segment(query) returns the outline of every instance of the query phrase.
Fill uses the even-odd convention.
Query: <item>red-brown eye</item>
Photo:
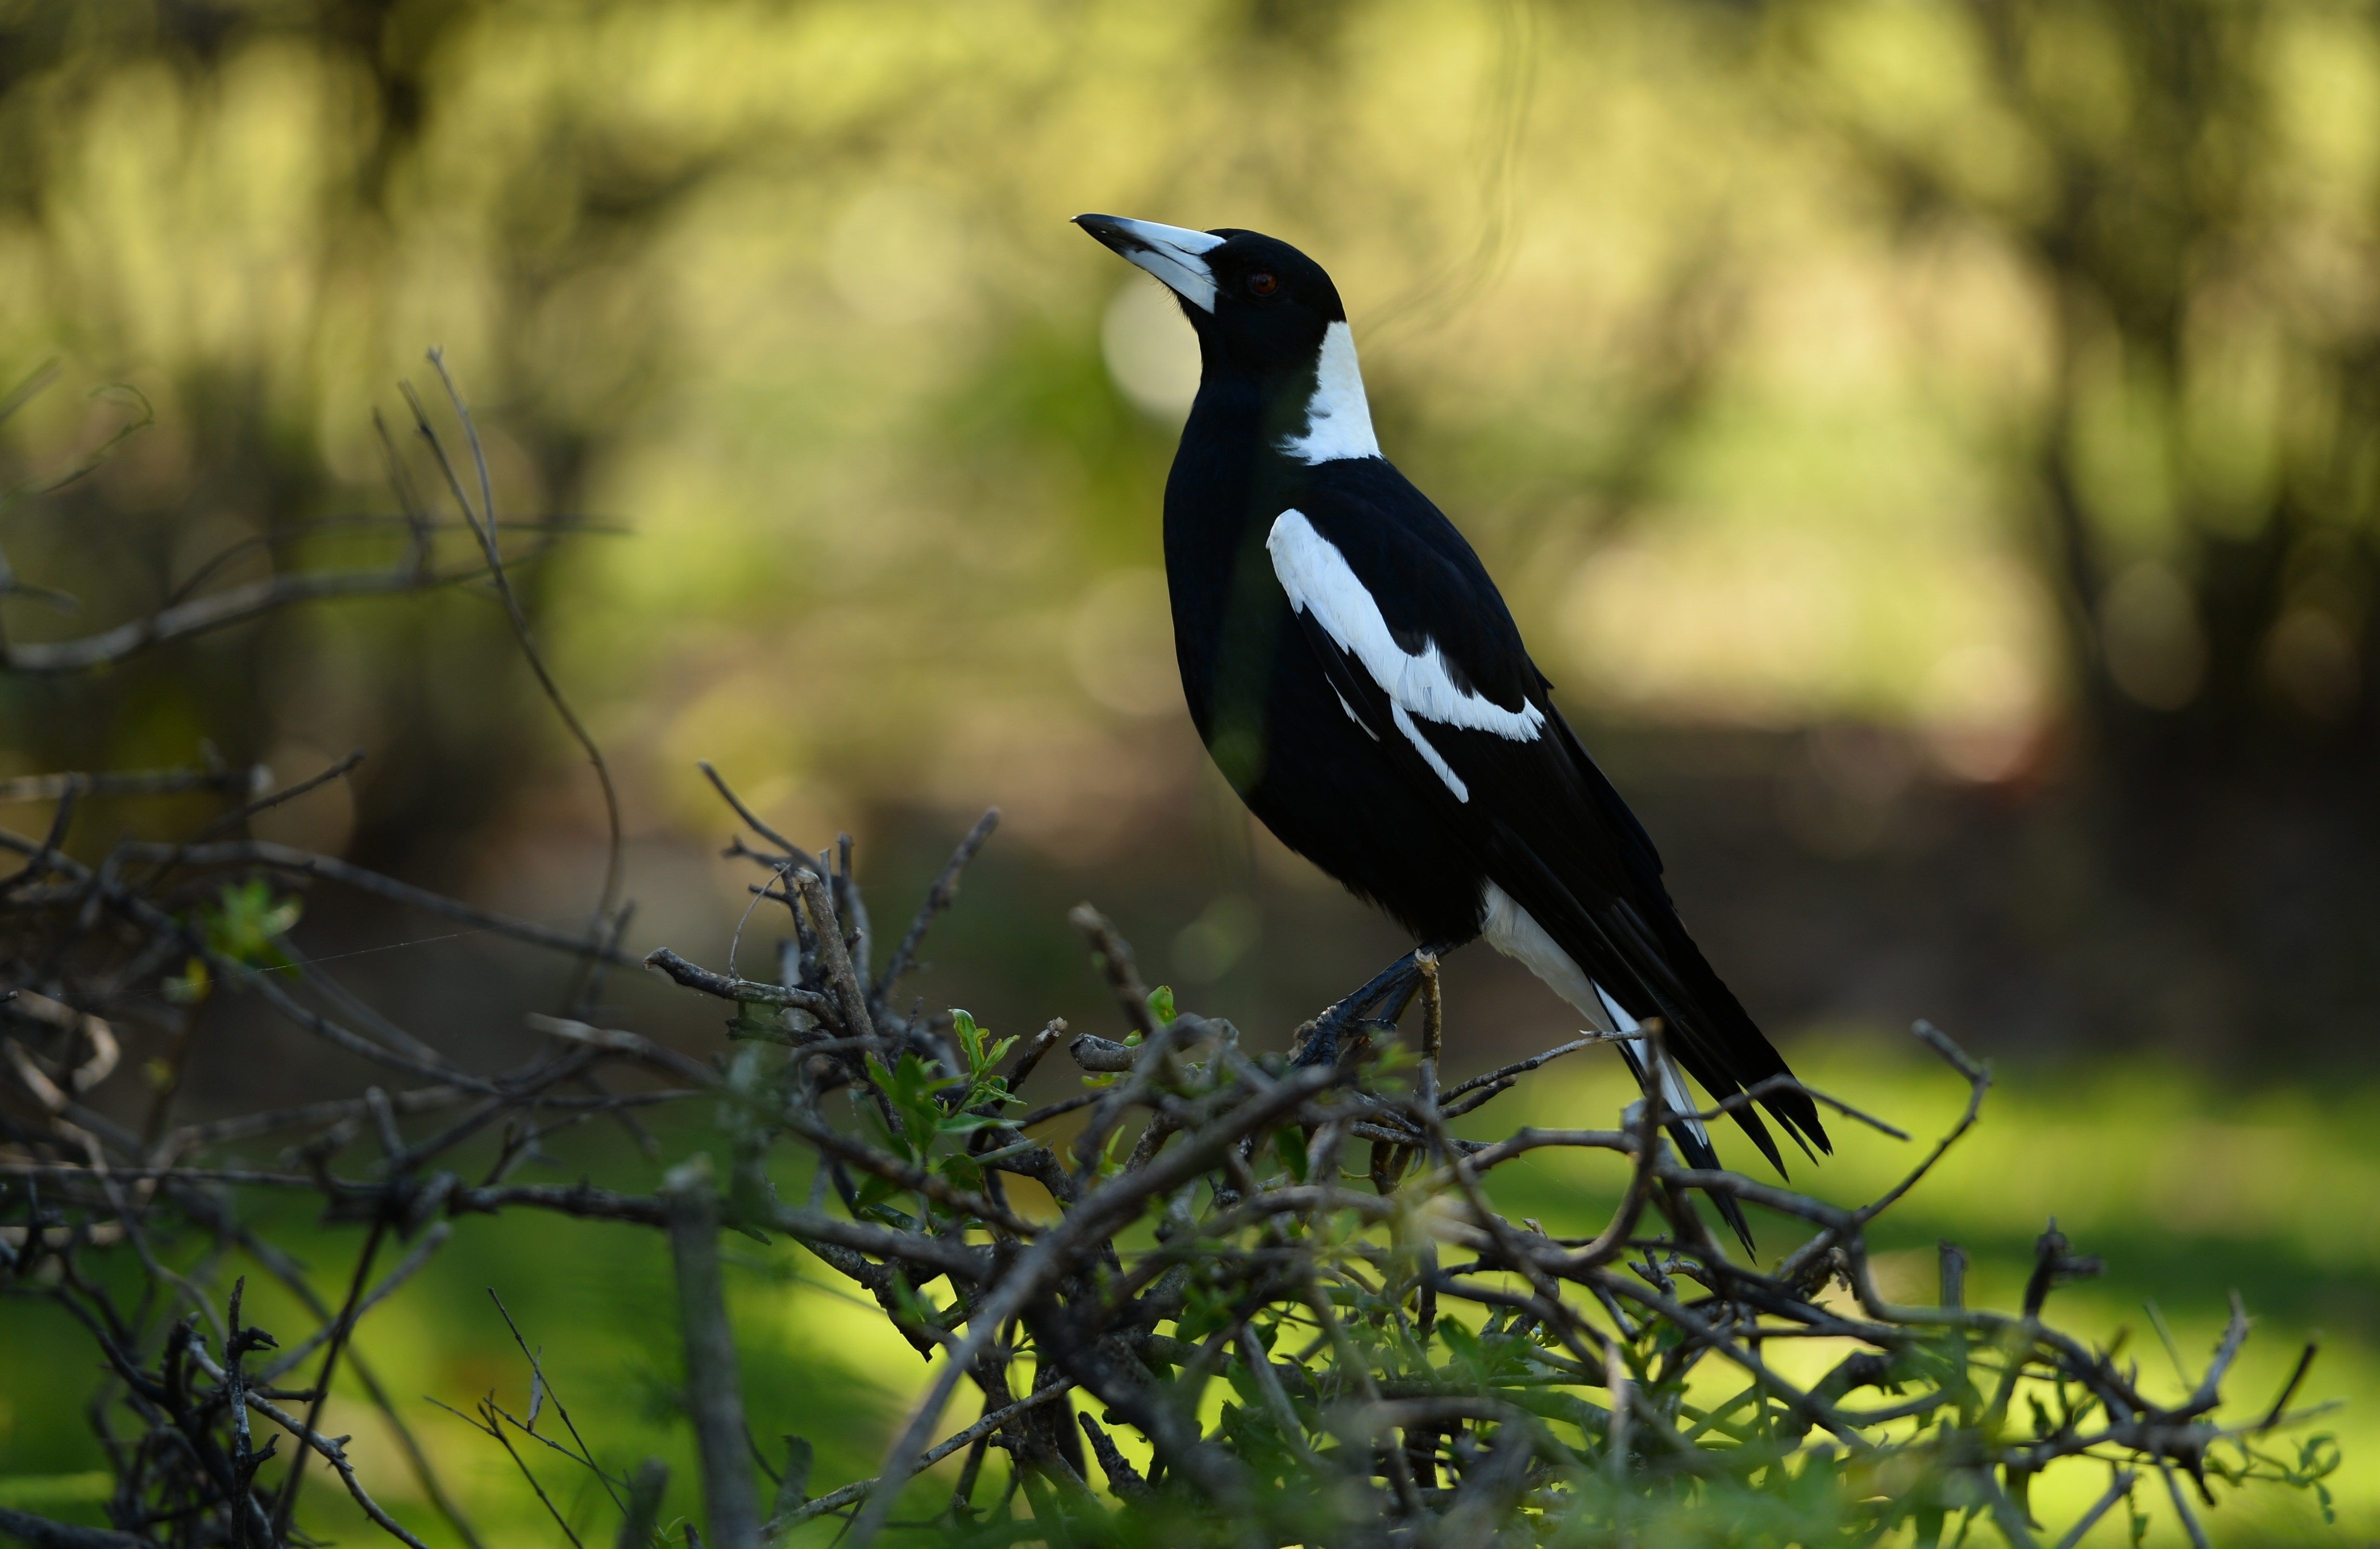
[[[1258,297],[1269,297],[1277,290],[1279,283],[1277,277],[1269,272],[1256,272],[1249,276],[1246,285],[1250,293]]]

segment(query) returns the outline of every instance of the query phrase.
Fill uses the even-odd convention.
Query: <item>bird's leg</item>
[[[1408,985],[1418,981],[1415,969],[1415,953],[1407,953],[1355,991],[1330,1006],[1301,1031],[1293,1064],[1298,1067],[1335,1064],[1341,1059],[1344,1039],[1352,1032],[1368,1033],[1368,1014],[1402,989],[1407,1001],[1412,992]]]
[[[1299,1031],[1293,1066],[1300,1067],[1338,1063],[1345,1038],[1351,1033],[1366,1038],[1375,1031],[1393,1027],[1409,1007],[1422,982],[1417,962],[1421,956],[1441,957],[1451,948],[1444,944],[1432,944],[1403,955],[1359,989],[1337,1002]]]
[[[1399,1023],[1422,987],[1423,978],[1418,963],[1425,957],[1439,962],[1461,944],[1438,942],[1425,945],[1398,961],[1402,972],[1393,988],[1393,999],[1386,1002],[1372,1018],[1375,1026],[1392,1026]]]

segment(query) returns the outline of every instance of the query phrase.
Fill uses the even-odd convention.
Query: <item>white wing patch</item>
[[[1308,404],[1305,433],[1283,439],[1281,450],[1309,464],[1352,458],[1375,457],[1381,456],[1368,411],[1368,404],[1349,324],[1342,321],[1329,323],[1317,361],[1317,385]]]
[[[1467,787],[1418,728],[1415,718],[1446,726],[1487,731],[1512,741],[1536,741],[1545,724],[1544,712],[1525,700],[1519,711],[1509,710],[1456,683],[1441,649],[1429,640],[1420,654],[1408,653],[1392,636],[1378,604],[1356,578],[1341,550],[1319,533],[1300,511],[1283,510],[1271,528],[1267,544],[1277,576],[1293,609],[1311,614],[1335,643],[1354,655],[1391,701],[1393,723],[1456,796],[1467,803]]]
[[[1441,780],[1457,798],[1459,801],[1468,803],[1467,786],[1415,725],[1405,706],[1400,702],[1391,702],[1391,718],[1394,725],[1409,740]]]

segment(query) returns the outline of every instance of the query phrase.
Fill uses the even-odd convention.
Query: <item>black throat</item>
[[[1263,376],[1216,360],[1211,353],[1170,472],[1165,492],[1163,543],[1178,660],[1193,720],[1229,774],[1233,773],[1217,735],[1230,731],[1232,703],[1260,691],[1262,666],[1290,620],[1263,545],[1274,517],[1296,503],[1315,470],[1280,448],[1283,440],[1303,431],[1316,384],[1316,370]]]

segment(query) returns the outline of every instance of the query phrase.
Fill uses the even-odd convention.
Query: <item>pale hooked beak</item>
[[[1150,273],[1186,300],[1210,313],[1215,311],[1217,288],[1211,269],[1201,255],[1223,244],[1225,238],[1210,233],[1123,217],[1088,213],[1075,216],[1074,222],[1133,263]]]

